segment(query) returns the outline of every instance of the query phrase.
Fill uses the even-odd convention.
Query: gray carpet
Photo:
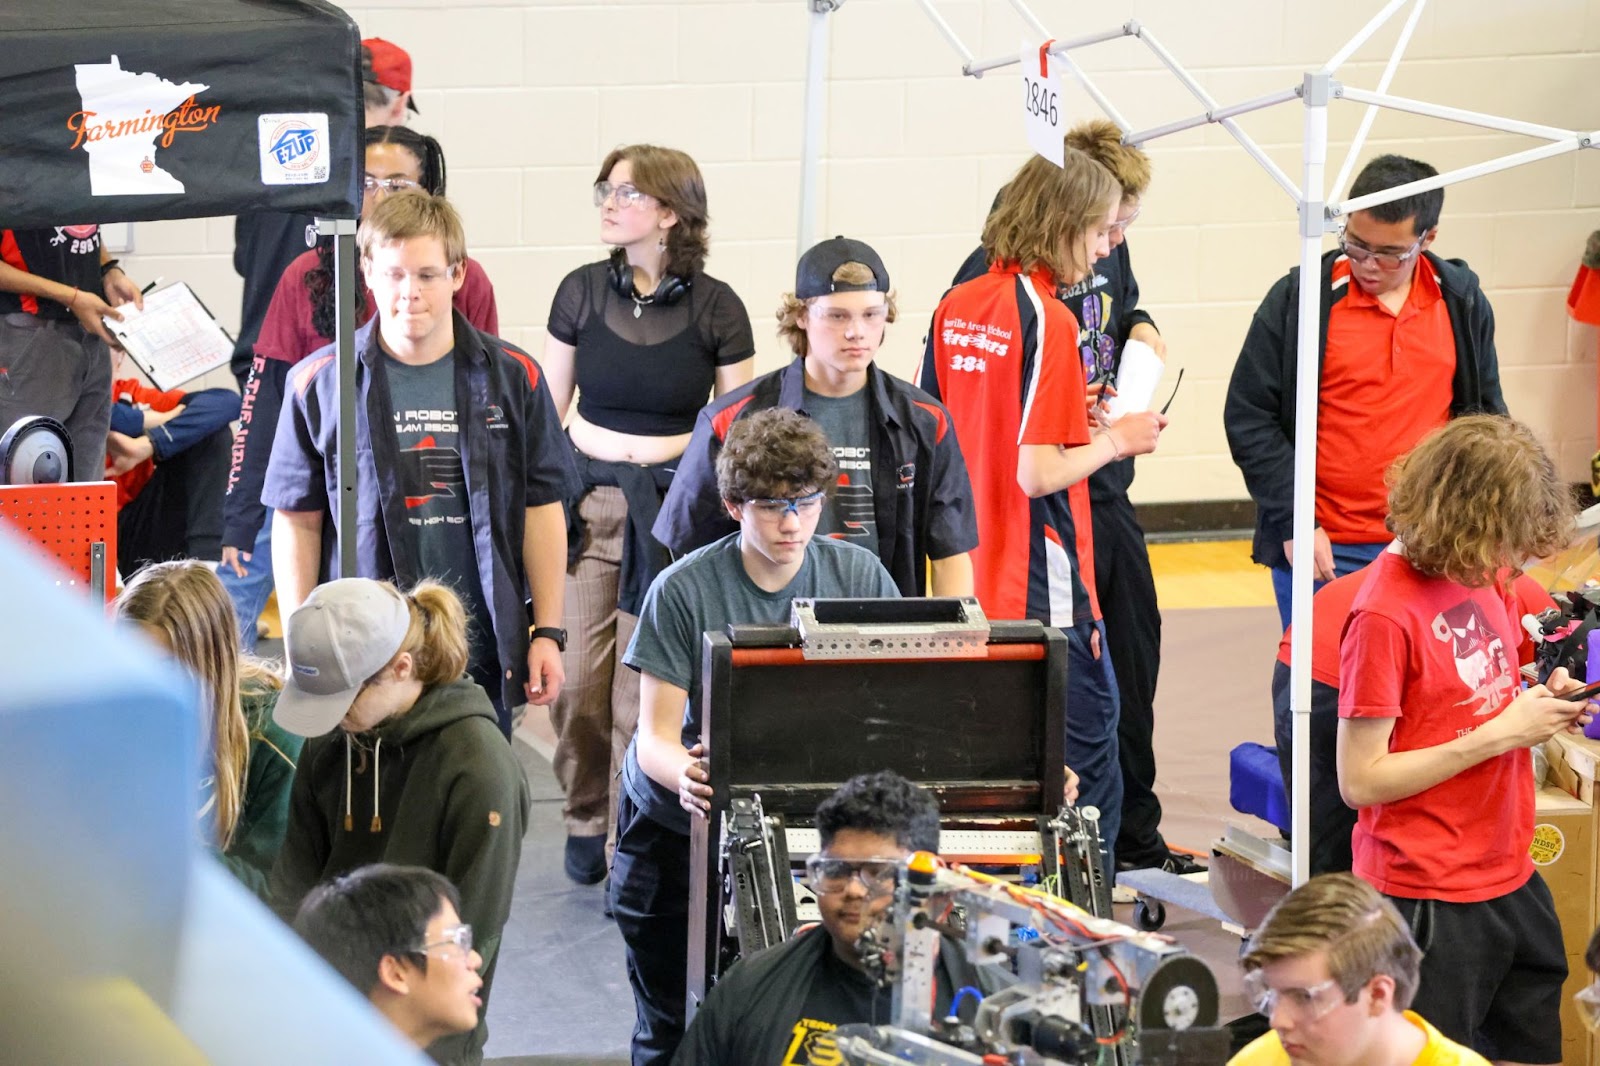
[[[566,878],[562,866],[565,832],[561,817],[562,797],[548,762],[519,740],[514,745],[529,777],[533,802],[510,918],[506,927],[489,1012],[488,1059],[500,1066],[586,1066],[625,1064],[633,1023],[633,1003],[624,968],[622,942],[614,923],[602,916],[602,885],[577,886]]]

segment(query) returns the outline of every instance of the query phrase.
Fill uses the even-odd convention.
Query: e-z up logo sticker
[[[303,113],[299,114],[262,114],[258,121],[259,146],[262,183],[268,185],[291,185],[324,183],[329,179],[331,155],[328,132],[328,118],[326,113]]]

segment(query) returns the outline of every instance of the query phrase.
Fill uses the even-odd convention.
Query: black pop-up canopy
[[[358,161],[362,115],[359,30],[342,10],[322,0],[10,0],[0,6],[0,225],[9,228],[228,215],[248,210],[283,210],[354,219],[359,208]]]
[[[326,0],[0,0],[0,228],[73,225],[215,216],[258,210],[295,211],[339,221],[335,246],[342,425],[354,425],[353,313],[354,235],[361,197],[363,103],[359,30],[345,12]],[[340,450],[340,555],[344,573],[354,573],[354,449]]]

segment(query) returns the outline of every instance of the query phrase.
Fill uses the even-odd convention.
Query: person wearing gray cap
[[[423,581],[407,594],[374,579],[349,578],[318,585],[289,620],[285,637],[289,676],[273,715],[283,729],[308,737],[295,775],[286,838],[272,874],[272,905],[288,921],[312,886],[375,861],[422,866],[446,876],[461,892],[460,919],[472,927],[483,966],[482,1000],[487,1003],[504,924],[508,917],[529,806],[528,787],[520,766],[500,731],[486,691],[465,676],[468,656],[467,615],[458,596],[439,582]],[[429,1052],[440,1063],[479,1063],[488,1032],[481,1016],[474,1031],[437,1041]]]
[[[777,406],[806,414],[823,427],[840,469],[817,532],[874,550],[904,596],[973,594],[972,565],[968,554],[979,542],[968,473],[949,413],[940,402],[909,382],[881,370],[873,361],[897,312],[887,270],[874,248],[841,235],[814,245],[798,261],[794,291],[783,295],[778,312],[778,332],[796,354],[792,363],[720,398],[701,412],[652,532],[677,554],[700,548],[737,529],[718,493],[716,463],[730,429],[737,420]]]

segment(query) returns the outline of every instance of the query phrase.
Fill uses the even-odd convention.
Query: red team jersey
[[[1083,369],[1077,346],[1079,328],[1070,310],[1056,298],[1056,280],[1044,269],[1024,277],[1015,264],[998,264],[986,274],[952,289],[937,308],[918,385],[944,402],[950,412],[971,477],[979,535],[979,546],[972,551],[976,594],[988,616],[1001,619],[1035,619],[1061,628],[1098,619],[1087,479],[1046,497],[1031,500],[1016,482],[1020,446],[1030,444],[1076,446],[1090,443]]]
[[[1500,588],[1471,589],[1441,577],[1425,577],[1402,556],[1386,550],[1367,569],[1371,574],[1355,598],[1340,651],[1341,718],[1394,718],[1390,751],[1414,750],[1442,744],[1473,731],[1500,714],[1519,690],[1517,659],[1521,636],[1519,603]],[[1519,748],[1485,761],[1409,798],[1362,808],[1353,836],[1354,872],[1385,894],[1468,904],[1496,898],[1522,887],[1534,870],[1528,850],[1534,823],[1534,788],[1528,751]]]

